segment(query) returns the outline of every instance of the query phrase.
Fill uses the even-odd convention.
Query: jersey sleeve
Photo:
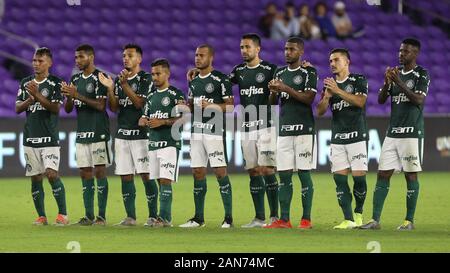
[[[25,95],[27,95],[25,87],[25,81],[21,81],[20,86],[19,84],[19,88],[16,99],[16,103],[18,102],[22,102],[26,100],[27,96]]]
[[[428,92],[430,80],[428,72],[426,70],[422,70],[419,74],[419,78],[414,91],[416,93],[422,94],[422,95],[426,96]]]
[[[367,79],[363,76],[359,76],[357,80],[357,82],[355,90],[355,95],[361,95],[367,96],[368,92],[368,84]]]
[[[179,104],[183,102],[184,102],[184,104],[186,99],[184,93],[180,90],[176,89],[175,102],[175,115],[176,117],[180,117],[181,115],[181,113],[178,107],[178,103]]]
[[[52,95],[50,99],[51,102],[56,103],[62,104],[63,103],[63,99],[61,91],[61,81],[59,80],[54,82],[56,83],[55,84],[54,89]]]
[[[152,95],[153,94],[149,94],[147,98],[144,106],[142,110],[142,117],[149,117],[150,100]]]
[[[308,69],[307,72],[307,74],[305,82],[305,90],[303,91],[310,91],[317,92],[317,84],[318,78],[317,74],[316,69]]]
[[[237,84],[238,82],[238,76],[236,75],[237,71],[237,67],[239,66],[235,66],[231,72],[228,76],[229,79],[232,84]]]
[[[227,77],[223,77],[221,81],[221,90],[222,98],[225,99],[232,98],[233,96],[232,89],[232,85],[230,81]]]
[[[114,81],[114,96],[118,98],[119,96],[120,85],[118,77],[116,77]]]
[[[102,84],[98,78],[98,74],[97,77],[97,82],[96,95],[96,99],[102,98],[103,99],[107,98],[107,87]],[[103,73],[101,72],[100,72],[98,73]]]
[[[140,81],[138,90],[137,91],[137,95],[140,97],[147,97],[147,95],[150,91],[150,89],[152,85],[152,80],[150,75],[146,74],[146,75],[142,77]]]

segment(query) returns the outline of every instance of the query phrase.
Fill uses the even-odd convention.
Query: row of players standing
[[[35,223],[39,225],[48,224],[44,208],[43,175],[48,177],[59,208],[56,224],[65,225],[69,222],[66,211],[64,186],[58,174],[59,154],[57,119],[59,108],[63,101],[61,93],[67,97],[64,108],[68,113],[77,108],[76,158],[83,184],[83,198],[86,214],[76,223],[82,225],[105,225],[108,190],[106,167],[111,164],[108,119],[106,111],[107,97],[110,109],[118,113],[118,129],[115,139],[116,174],[121,176],[123,198],[127,216],[118,225],[136,226],[134,174],[139,174],[144,184],[148,203],[149,217],[145,225],[151,227],[171,227],[172,182],[177,181],[180,140],[174,139],[170,129],[180,118],[180,110],[173,113],[172,108],[188,108],[193,112],[212,107],[224,114],[234,104],[231,84],[239,84],[242,106],[280,104],[280,113],[278,138],[269,113],[258,113],[255,120],[244,119],[243,125],[247,129],[241,141],[245,165],[250,177],[250,190],[255,210],[255,219],[242,227],[290,228],[290,206],[293,194],[292,173],[297,170],[302,186],[303,215],[298,227],[307,229],[312,227],[311,210],[314,191],[310,171],[316,168],[316,142],[312,104],[316,95],[317,75],[315,68],[301,60],[304,50],[304,42],[298,38],[289,38],[285,45],[286,66],[281,68],[260,59],[261,39],[255,34],[244,34],[240,46],[244,63],[235,67],[229,76],[213,69],[214,49],[209,45],[200,45],[195,52],[195,68],[190,71],[188,103],[181,91],[169,84],[170,66],[166,59],[157,59],[152,64],[151,75],[141,70],[142,48],[131,44],[124,47],[123,59],[125,68],[114,81],[94,67],[94,49],[88,45],[77,47],[75,55],[76,64],[82,72],[74,75],[69,85],[48,72],[51,65],[51,51],[46,48],[37,49],[33,59],[35,74],[22,80],[16,104],[16,112],[28,112],[24,135],[24,151],[27,164],[26,175],[31,176],[33,200],[39,216]],[[366,78],[362,74],[349,73],[350,53],[345,49],[333,49],[329,55],[330,66],[335,78],[326,78],[317,113],[322,116],[329,107],[333,114],[330,158],[338,199],[346,220],[333,228],[344,229],[357,227],[379,229],[381,210],[389,188],[389,179],[395,170],[404,170],[408,186],[407,215],[400,229],[411,229],[419,190],[417,172],[421,171],[423,132],[423,102],[428,90],[429,80],[426,70],[415,64],[420,47],[419,41],[409,38],[402,42],[399,53],[400,67],[386,68],[384,84],[379,93],[379,102],[384,103],[391,95],[392,111],[388,133],[383,145],[374,197],[373,219],[362,226],[362,212],[367,190],[366,184],[368,135],[365,114],[368,87]],[[227,173],[227,162],[223,131],[203,133],[195,130],[210,128],[210,118],[203,116],[197,121],[192,114],[191,163],[194,179],[195,216],[179,227],[200,227],[204,225],[204,202],[207,189],[206,168],[209,161],[217,178],[225,212],[222,228],[233,227],[231,183]],[[352,193],[347,182],[350,172],[354,180],[353,192],[356,206],[352,212]],[[266,225],[264,202],[266,193],[270,209],[270,222]],[[98,216],[94,214],[95,177],[97,178]],[[275,174],[277,170],[280,178],[279,185]],[[159,184],[159,214],[157,208]]]

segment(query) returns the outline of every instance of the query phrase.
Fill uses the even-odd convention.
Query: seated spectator
[[[315,18],[318,23],[322,33],[322,37],[326,39],[326,38],[331,37],[336,37],[336,31],[333,24],[331,20],[327,15],[327,7],[325,3],[323,2],[318,2],[315,6]]]
[[[337,37],[340,38],[345,38],[349,37],[352,33],[352,23],[349,17],[346,12],[345,8],[345,4],[341,1],[337,1],[334,6],[334,14],[333,14],[331,19],[336,31]]]
[[[321,32],[319,27],[317,23],[310,15],[309,12],[309,8],[307,4],[302,4],[299,9],[299,20],[300,36],[305,39],[320,39],[321,37]]]
[[[295,6],[289,1],[285,6],[285,10],[283,14],[278,14],[273,23],[271,30],[271,38],[275,40],[283,40],[293,36],[297,36],[299,33],[299,27],[298,20],[295,16]]]
[[[258,26],[262,33],[264,37],[270,38],[272,24],[278,12],[277,6],[273,3],[271,2],[266,5],[265,9],[265,13],[259,20]]]

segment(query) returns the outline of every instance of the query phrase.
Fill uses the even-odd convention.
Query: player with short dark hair
[[[149,217],[145,225],[155,222],[157,218],[157,200],[158,188],[155,180],[150,180],[149,175],[150,167],[148,157],[148,130],[139,126],[138,122],[142,114],[146,99],[149,92],[153,85],[151,75],[141,69],[142,56],[143,52],[140,46],[136,44],[128,44],[123,47],[123,62],[124,68],[114,81],[110,76],[104,76],[101,72],[99,75],[100,82],[108,88],[109,106],[113,112],[118,112],[118,125],[114,142],[115,160],[116,165],[115,174],[121,177],[123,201],[127,216],[116,225],[125,226],[136,226],[136,210],[135,205],[136,193],[136,189],[134,181],[134,173],[139,174],[143,182],[145,189],[149,211]]]
[[[366,173],[368,169],[367,161],[368,155],[367,147],[368,135],[367,123],[365,113],[365,106],[367,99],[368,88],[367,79],[363,75],[350,72],[350,55],[347,49],[341,48],[336,48],[331,51],[329,56],[330,68],[336,78],[326,78],[324,81],[324,91],[322,94],[322,98],[317,107],[318,116],[322,116],[330,106],[332,113],[332,134],[330,150],[331,171],[336,184],[336,189],[338,201],[344,215],[344,221],[340,224],[334,227],[334,229],[349,229],[361,226],[363,221],[362,217],[363,207],[367,190],[366,177]],[[356,206],[353,215],[352,208],[352,194],[348,184],[348,175],[350,172],[353,177],[354,185],[353,190]]]
[[[61,93],[61,79],[49,73],[49,70],[52,65],[52,54],[49,48],[42,47],[37,49],[34,54],[32,64],[34,71],[34,75],[29,76],[21,80],[20,87],[17,96],[15,109],[17,114],[26,111],[26,121],[23,136],[24,155],[26,163],[26,176],[31,176],[32,187],[31,191],[35,208],[38,214],[38,217],[33,224],[36,225],[48,225],[44,202],[43,176],[46,176],[52,188],[52,191],[57,203],[59,211],[55,221],[55,225],[66,225],[70,222],[67,216],[66,206],[65,189],[58,173],[60,158],[60,153],[58,123],[59,110],[63,100]]]
[[[418,172],[422,171],[423,148],[424,138],[424,126],[423,111],[425,98],[428,92],[430,80],[427,70],[421,66],[417,64],[417,58],[420,52],[421,42],[413,38],[406,38],[401,43],[399,51],[399,60],[400,66],[386,68],[384,83],[378,95],[378,102],[383,105],[391,96],[391,115],[386,137],[383,143],[379,163],[377,181],[373,198],[373,210],[372,219],[361,229],[380,229],[380,218],[385,199],[389,191],[390,179],[393,173],[403,170],[407,184],[407,193],[406,204],[407,210],[405,220],[397,229],[402,230],[414,230],[414,217],[419,191]]]
[[[77,113],[76,157],[76,159],[82,181],[83,189],[83,198],[85,209],[85,216],[80,219],[76,224],[83,225],[106,225],[106,211],[108,192],[108,181],[106,175],[106,167],[111,164],[110,134],[109,127],[109,119],[106,109],[107,88],[99,81],[99,74],[102,72],[96,68],[94,62],[95,54],[94,49],[91,45],[83,44],[78,47],[75,52],[75,61],[77,66],[81,72],[77,73],[71,77],[70,84],[62,83],[62,92],[67,98],[65,105],[65,111],[68,113],[72,112],[75,106]],[[97,188],[99,212],[96,218],[94,212],[94,195],[95,191],[94,174],[97,179]]]

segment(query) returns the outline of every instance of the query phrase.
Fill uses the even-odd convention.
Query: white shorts
[[[332,173],[350,168],[353,171],[368,171],[368,165],[367,158],[368,160],[367,141],[361,141],[356,143],[346,144],[330,144],[330,151],[331,171]]]
[[[52,169],[58,172],[60,160],[60,146],[50,147],[36,148],[24,146],[24,155],[26,163],[26,176],[32,176],[36,175],[43,174],[47,168]]]
[[[423,147],[424,139],[414,138],[394,138],[386,137],[383,143],[380,157],[379,162],[379,170],[390,170],[394,169],[396,172],[400,172],[403,169],[404,172],[418,172],[422,171],[421,165],[423,158]]]
[[[277,171],[290,170],[296,171],[299,170],[308,170],[315,169],[317,164],[317,154],[316,135],[301,135],[297,136],[279,136],[277,142]]]
[[[86,144],[82,143],[76,143],[76,157],[77,167],[80,168],[93,167],[97,165],[104,165],[108,166],[111,165],[112,154],[111,153],[111,142],[101,141],[103,142],[89,143]]]
[[[206,134],[192,133],[191,135],[190,146],[191,168],[207,167],[208,159],[211,167],[223,167],[227,166],[227,159],[226,155],[225,142],[224,138],[220,135],[210,135]]]
[[[165,147],[165,148],[154,150],[148,152],[150,164],[150,179],[160,179],[158,178],[168,179],[176,183],[178,176],[179,166],[178,162],[179,158],[179,151],[174,147]]]
[[[246,170],[254,168],[258,166],[276,166],[276,148],[277,144],[276,139],[276,127],[269,127],[271,128],[266,128],[249,132],[241,132],[241,145],[244,161],[244,167]]]
[[[136,174],[149,173],[148,145],[148,139],[128,140],[120,139],[116,138],[114,147],[115,157],[115,162],[116,166],[115,173],[117,175],[125,175]]]

